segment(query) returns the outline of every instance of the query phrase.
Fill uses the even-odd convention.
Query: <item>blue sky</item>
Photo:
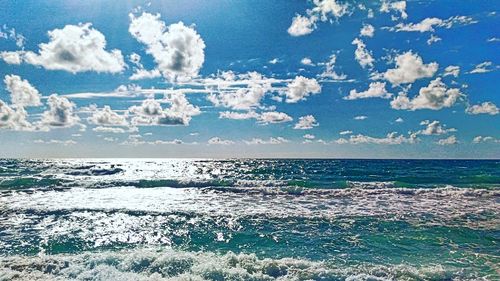
[[[409,158],[500,158],[499,71],[499,1],[470,1],[304,1],[215,1],[1,1],[0,20],[0,156],[13,157],[324,157]]]

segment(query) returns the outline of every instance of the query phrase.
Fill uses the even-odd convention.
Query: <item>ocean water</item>
[[[177,159],[154,160],[120,159],[6,160],[0,160],[0,280],[500,280],[500,161],[428,160],[201,160]]]

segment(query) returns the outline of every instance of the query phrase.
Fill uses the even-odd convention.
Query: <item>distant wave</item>
[[[376,281],[389,280],[477,280],[481,278],[494,278],[494,273],[480,275],[476,272],[450,265],[429,264],[416,266],[404,264],[386,265],[387,266],[366,263],[346,264],[340,260],[336,261],[317,262],[302,259],[288,258],[279,259],[259,258],[253,254],[236,254],[229,252],[225,254],[219,254],[208,252],[189,252],[158,248],[156,249],[141,249],[78,254],[73,255],[15,256],[0,258],[0,280],[7,280],[252,280],[256,281],[289,280],[372,280]]]

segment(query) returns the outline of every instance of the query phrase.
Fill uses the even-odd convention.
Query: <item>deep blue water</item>
[[[209,160],[65,159],[61,160],[0,160],[0,280],[69,280],[396,280],[500,280],[500,161],[427,160]]]

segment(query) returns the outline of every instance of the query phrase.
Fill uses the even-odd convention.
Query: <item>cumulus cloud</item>
[[[133,115],[132,120],[132,125],[181,125],[188,126],[193,116],[199,115],[201,112],[199,108],[189,103],[184,94],[182,93],[173,93],[165,96],[162,101],[170,104],[170,108],[163,109],[159,101],[154,99],[145,99],[140,106],[131,106],[128,111]]]
[[[293,121],[293,120],[294,119],[287,114],[282,112],[278,112],[272,111],[270,112],[265,112],[261,113],[259,117],[258,116],[259,123],[265,124],[274,123],[281,123]]]
[[[352,41],[352,44],[357,46],[356,50],[355,51],[355,58],[358,62],[363,68],[369,67],[372,68],[373,66],[374,59],[372,56],[371,52],[366,49],[366,47],[365,43],[361,40],[357,38]]]
[[[48,32],[49,42],[39,44],[39,49],[38,53],[30,51],[24,52],[18,51],[19,59],[13,57],[12,53],[8,54],[10,61],[16,63],[20,60],[26,63],[43,67],[49,70],[61,70],[73,73],[90,71],[116,73],[121,72],[126,66],[121,51],[116,49],[109,51],[106,50],[106,40],[104,35],[100,32],[92,27],[90,23],[75,25],[67,25],[61,29],[55,29]],[[2,56],[5,61],[5,55]]]
[[[392,11],[399,12],[401,18],[406,19],[408,16],[406,12],[406,1],[396,1],[392,2],[384,0],[383,0],[380,9],[381,12],[385,13],[389,13]],[[393,16],[393,20],[399,19],[398,18],[398,17]]]
[[[301,36],[309,34],[313,32],[317,27],[316,23],[319,21],[323,21],[324,22],[330,20],[332,16],[337,19],[343,16],[347,13],[348,6],[347,4],[343,4],[335,0],[313,0],[314,8],[306,10],[307,16],[297,15],[293,18],[290,26],[287,31],[290,35],[295,36]]]
[[[15,28],[10,28],[6,25],[5,24],[1,26],[0,27],[0,39],[2,39],[11,40],[15,42],[16,46],[20,48],[24,47],[24,44],[26,40],[26,38],[21,34],[16,31]]]
[[[456,136],[453,135],[446,138],[440,139],[437,142],[437,144],[442,145],[454,145],[459,143],[459,142],[456,137]]]
[[[20,51],[4,51],[0,52],[0,59],[4,60],[7,64],[9,64],[20,65],[22,62],[22,54],[24,54],[24,52]]]
[[[95,108],[95,109],[92,115],[86,120],[89,122],[96,125],[107,126],[128,126],[128,122],[127,121],[126,116],[122,115],[119,114],[110,108],[111,107],[107,105],[100,109]]]
[[[315,23],[317,19],[315,17],[311,18],[304,16],[300,15],[296,15],[292,20],[292,24],[290,26],[287,31],[290,35],[295,36],[303,36],[312,33],[315,28],[316,28],[316,24]]]
[[[234,72],[229,71],[221,73],[216,79],[207,79],[203,82],[209,85],[209,89],[213,89],[213,93],[208,95],[207,99],[215,105],[234,109],[235,110],[248,110],[261,107],[260,103],[265,94],[273,89],[271,84],[274,80],[266,78],[259,73],[255,72],[248,72],[250,73],[236,75]]]
[[[299,101],[304,100],[310,95],[317,94],[321,92],[321,87],[315,78],[306,78],[302,76],[297,76],[292,82],[287,85],[287,91],[285,92],[286,96],[286,103],[295,103]]]
[[[32,130],[32,124],[27,121],[28,114],[23,107],[19,107],[13,108],[11,107],[1,100],[0,101],[0,129],[6,129],[18,131],[25,131]]]
[[[424,125],[427,127],[426,128],[417,132],[417,134],[426,135],[440,135],[445,134],[456,131],[456,129],[452,128],[447,129],[445,125],[441,125],[440,121],[434,120],[435,121],[425,120],[420,123],[420,125]]]
[[[390,82],[394,85],[398,85],[403,84],[412,83],[419,79],[433,77],[436,72],[438,68],[438,63],[434,62],[428,64],[424,64],[422,58],[418,54],[414,54],[410,51],[405,53],[397,56],[395,60],[395,68],[387,70],[384,74],[384,78]]]
[[[310,134],[305,134],[303,137],[303,138],[308,140],[312,140],[316,138],[314,135]]]
[[[282,137],[272,137],[267,140],[266,140],[259,138],[252,138],[254,139],[247,141],[248,140],[243,141],[248,145],[259,145],[272,144],[274,145],[286,143],[290,142],[289,140]]]
[[[357,120],[359,121],[364,120],[368,118],[367,116],[362,115],[360,116],[356,116],[352,119]]]
[[[455,66],[451,65],[447,67],[446,66],[443,76],[451,76],[458,77],[458,76],[460,73],[460,68],[459,66]]]
[[[80,119],[74,112],[76,105],[68,100],[67,98],[59,96],[57,94],[53,94],[49,96],[47,101],[49,109],[42,114],[41,124],[56,127],[69,127],[75,125],[79,123]]]
[[[342,135],[346,135],[351,134],[354,132],[350,130],[346,130],[344,131],[340,131],[339,134]]]
[[[382,98],[387,99],[392,97],[392,94],[387,92],[386,87],[385,89],[386,83],[384,82],[372,82],[367,90],[362,92],[357,92],[355,89],[351,90],[348,96],[344,97],[345,100],[351,100],[369,98]]]
[[[408,97],[406,93],[401,93],[391,101],[391,108],[399,110],[408,110],[412,111],[422,109],[438,110],[447,107],[453,106],[458,100],[464,96],[459,89],[453,88],[448,88],[441,80],[441,78],[437,78],[430,82],[428,86],[420,88],[418,95],[412,99]]]
[[[400,117],[399,117],[394,121],[398,123],[403,123],[404,121],[404,119]]]
[[[319,126],[319,123],[318,123],[313,115],[307,115],[299,118],[298,122],[295,124],[294,129],[299,129],[304,130]]]
[[[363,26],[360,31],[360,36],[371,37],[375,36],[374,35],[375,29],[372,25],[368,24],[363,24]]]
[[[368,136],[360,134],[356,135],[351,135],[348,139],[340,138],[334,141],[335,143],[340,144],[344,144],[348,143],[353,144],[374,144],[393,145],[406,144],[404,143],[410,144],[414,144],[418,140],[415,135],[411,135],[407,137],[403,135],[399,135],[395,132],[391,132],[384,137],[380,138]]]
[[[499,109],[494,103],[490,102],[483,102],[483,103],[476,105],[474,105],[467,107],[466,112],[473,115],[482,114],[496,115],[499,114],[500,110]]]
[[[213,145],[227,145],[234,144],[234,141],[221,139],[220,137],[214,137],[208,140],[208,144]]]
[[[487,142],[496,143],[500,143],[500,139],[492,137],[493,136],[477,136],[473,138],[473,143],[489,143]]]
[[[310,58],[306,57],[305,57],[301,60],[301,64],[311,66],[315,65],[314,64]]]
[[[147,46],[146,52],[152,56],[157,64],[157,68],[165,78],[171,81],[181,80],[182,81],[189,80],[197,75],[203,64],[205,59],[204,53],[205,45],[203,40],[193,27],[185,26],[183,22],[172,24],[167,27],[164,22],[160,20],[160,14],[155,15],[144,12],[141,16],[130,15],[131,22],[129,27],[129,31],[135,39]]]
[[[37,106],[41,105],[40,98],[41,100],[41,96],[37,89],[35,88],[26,80],[21,79],[21,77],[16,75],[5,75],[4,81],[7,90],[10,94],[11,99],[11,103],[17,106],[21,106],[25,107],[30,106]]]

